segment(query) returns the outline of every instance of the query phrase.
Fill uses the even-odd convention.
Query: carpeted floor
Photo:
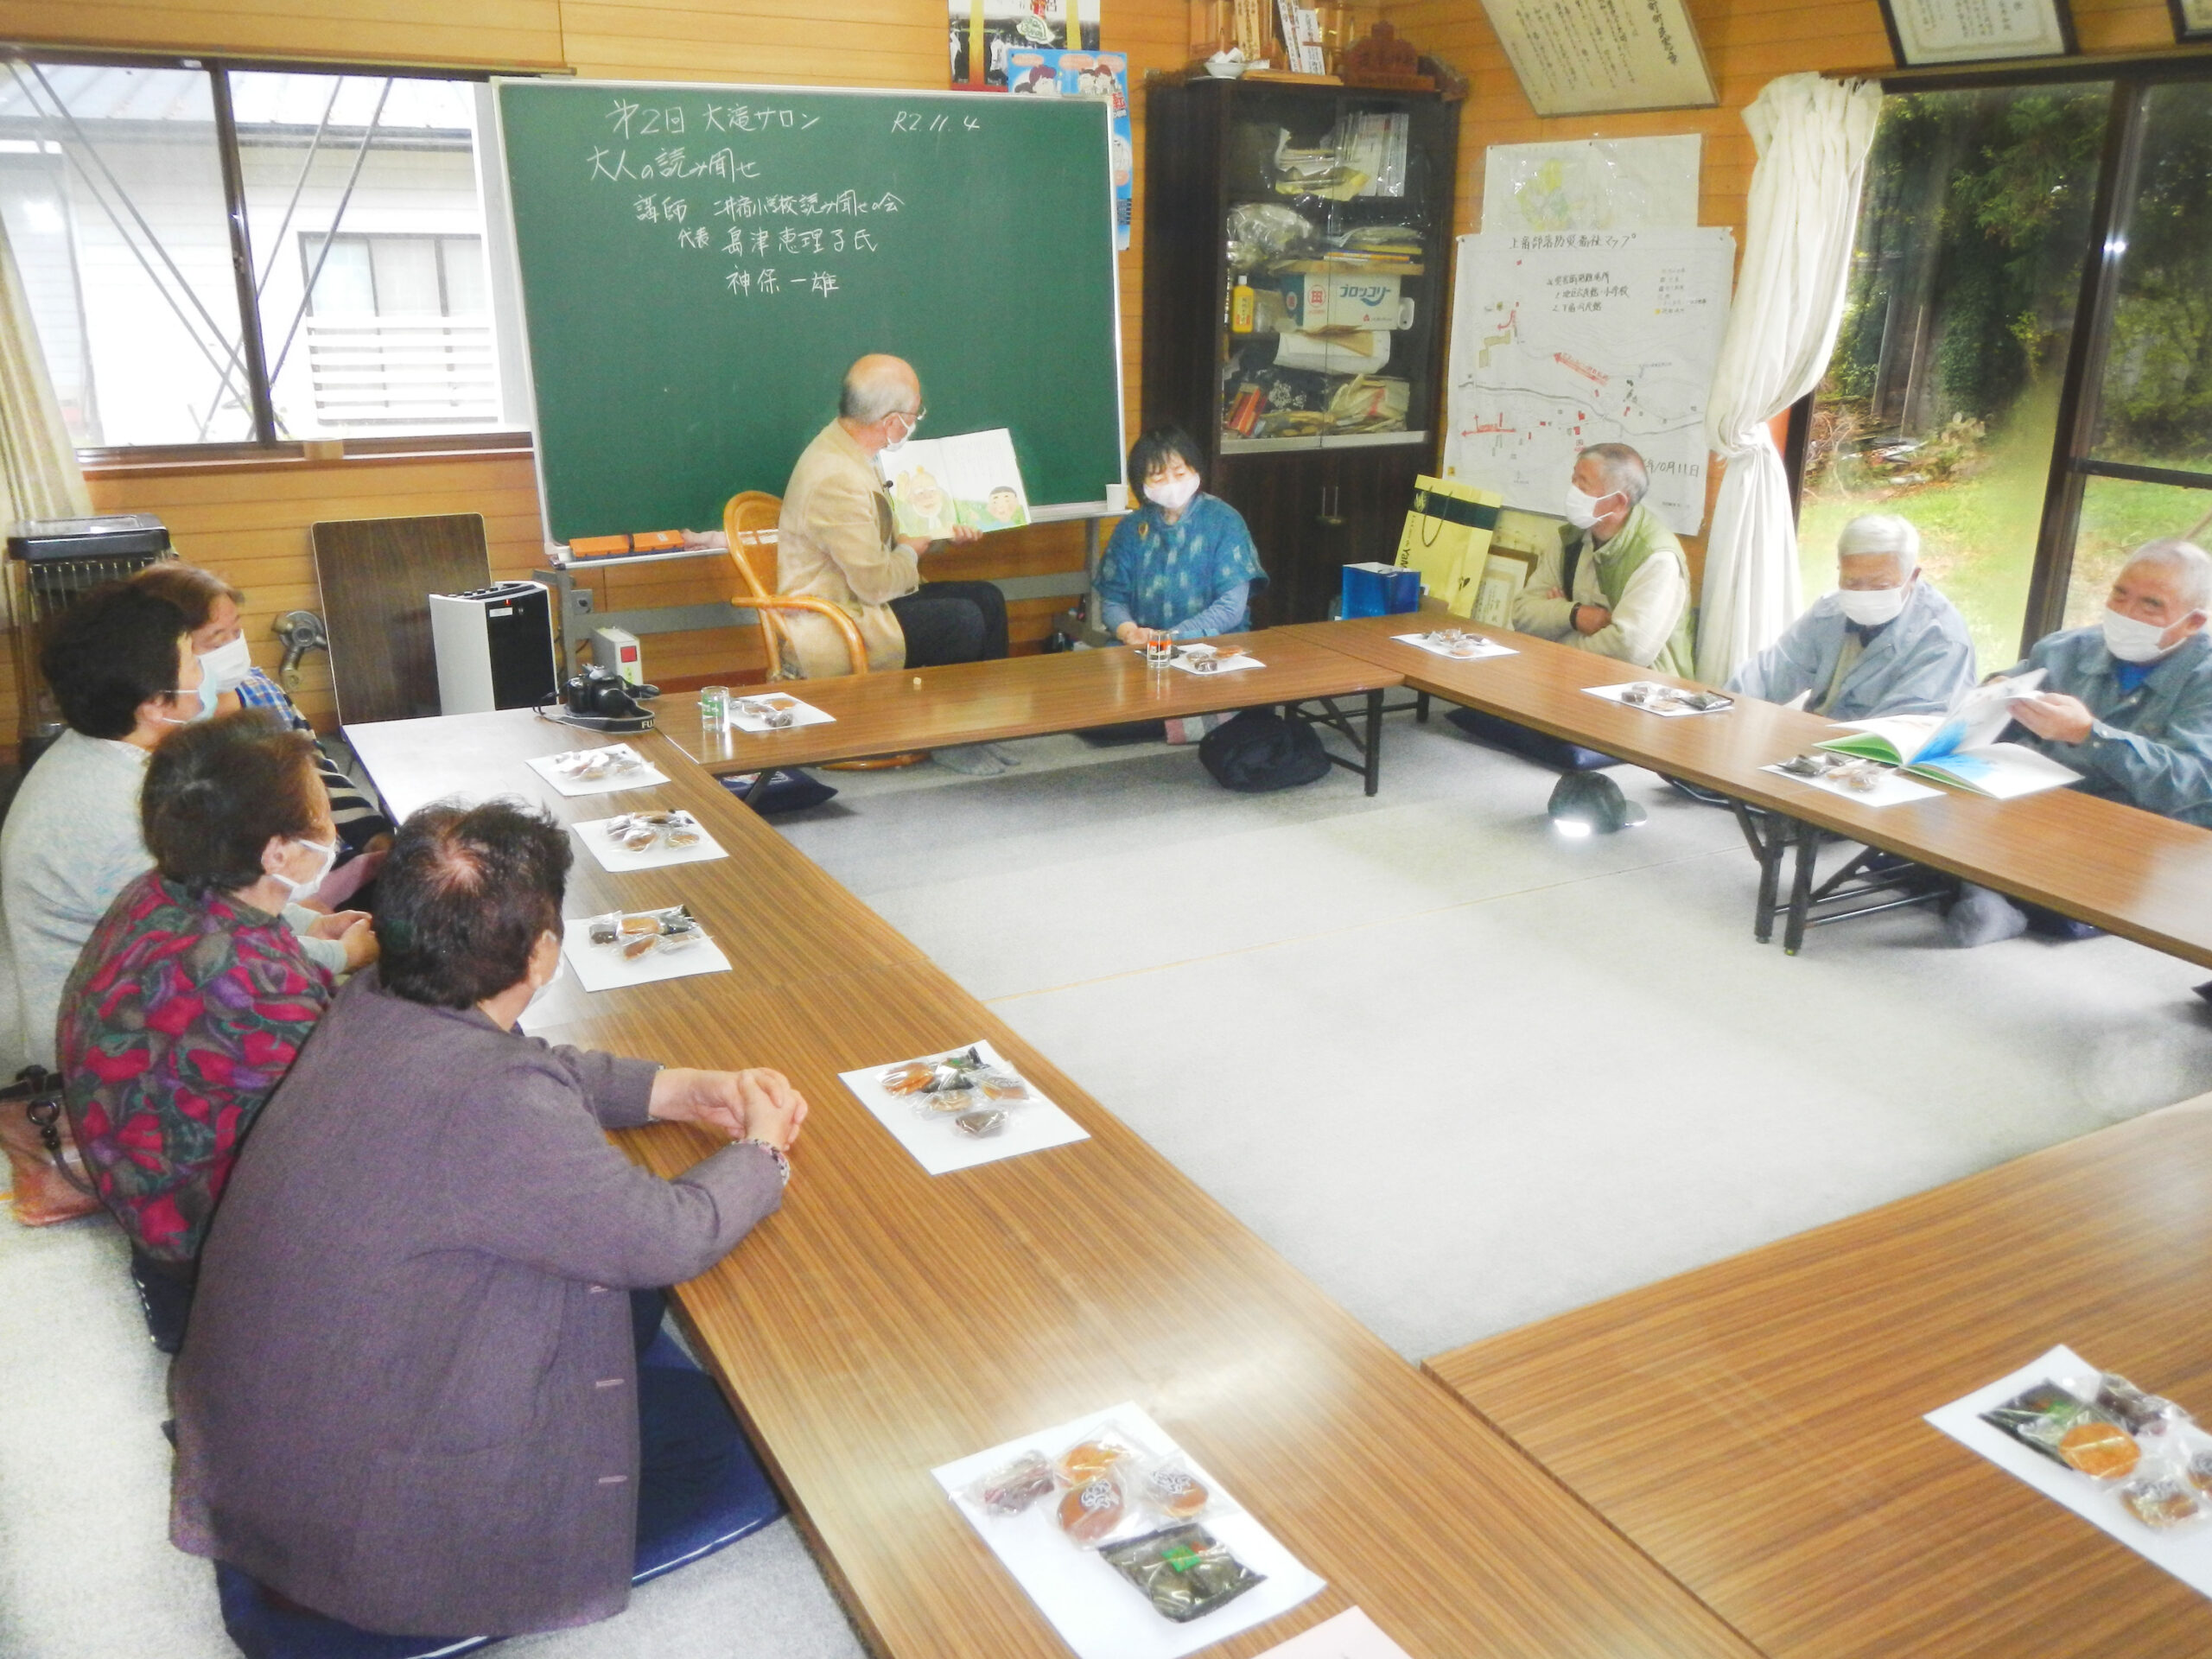
[[[1933,916],[1912,911],[1815,932],[1797,959],[1750,938],[1753,868],[1727,815],[1679,800],[1647,773],[1617,772],[1651,821],[1618,837],[1563,842],[1542,817],[1552,775],[1437,727],[1389,721],[1382,794],[1370,802],[1347,772],[1277,797],[1232,798],[1208,782],[1190,750],[1088,748],[1071,737],[1013,745],[1026,764],[998,779],[963,779],[938,768],[830,775],[843,795],[785,830],[1408,1358],[1457,1345],[2212,1088],[2212,1019],[2189,991],[2202,972],[2115,939],[1946,950]],[[227,1655],[206,1567],[168,1547],[162,1373],[129,1296],[113,1230],[90,1222],[37,1233],[0,1224],[0,1655],[29,1659]],[[507,1646],[546,1659],[656,1654],[814,1659],[861,1651],[788,1522],[643,1591],[623,1619]]]

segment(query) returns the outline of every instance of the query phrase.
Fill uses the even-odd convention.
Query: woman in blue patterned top
[[[1147,432],[1131,448],[1127,476],[1141,485],[1147,504],[1117,524],[1102,560],[1096,583],[1107,628],[1125,645],[1138,645],[1158,635],[1183,641],[1242,631],[1249,626],[1249,596],[1267,581],[1243,517],[1226,502],[1202,492],[1201,456],[1192,439],[1173,426]]]

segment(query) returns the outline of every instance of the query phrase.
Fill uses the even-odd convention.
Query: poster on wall
[[[1007,92],[1010,54],[1021,48],[1097,51],[1101,44],[1098,0],[948,0],[950,87],[954,90]]]
[[[1483,232],[1529,233],[1694,228],[1698,223],[1701,136],[1688,135],[1488,146],[1485,151]]]
[[[1008,90],[1015,95],[1096,99],[1109,104],[1109,177],[1117,251],[1127,251],[1130,245],[1133,214],[1133,143],[1125,54],[1032,49],[1027,48],[1010,53],[1007,60]]]
[[[1484,8],[1536,115],[1543,117],[1717,105],[1717,92],[1683,0],[1484,0]]]
[[[1882,14],[1897,61],[1906,67],[2065,55],[2076,50],[2069,0],[1881,0]],[[2203,0],[2171,0],[2177,6],[2193,3],[2201,7]]]
[[[1706,406],[1730,301],[1735,247],[1731,231],[1718,228],[1463,236],[1459,240],[1447,387],[1447,424],[1443,453],[1446,477],[1501,495],[1508,507],[1555,514],[1577,454],[1596,442],[1626,442],[1644,457],[1650,478],[1647,505],[1677,535],[1700,531],[1706,503]]]

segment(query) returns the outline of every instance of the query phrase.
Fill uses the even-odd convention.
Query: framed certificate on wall
[[[1885,23],[1897,63],[1906,67],[2069,55],[2077,49],[2068,0],[1879,0]],[[2185,4],[2205,10],[2207,0],[2169,0],[2177,9]]]
[[[2212,39],[2212,0],[2169,0],[2177,40],[2181,42]]]

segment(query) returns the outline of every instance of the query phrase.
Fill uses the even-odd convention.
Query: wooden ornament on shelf
[[[1342,79],[1345,85],[1363,88],[1413,91],[1433,91],[1436,84],[1433,77],[1421,73],[1418,49],[1397,35],[1395,27],[1387,22],[1376,22],[1368,35],[1344,49],[1339,67]]]

